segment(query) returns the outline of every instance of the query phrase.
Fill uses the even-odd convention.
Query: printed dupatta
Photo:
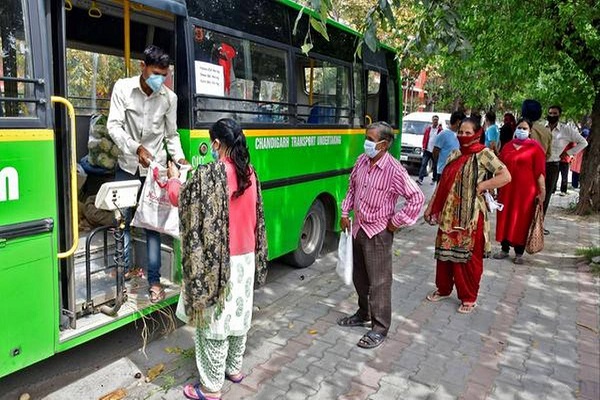
[[[226,172],[224,163],[216,162],[199,166],[192,176],[181,190],[179,204],[181,241],[182,245],[183,294],[185,298],[185,310],[190,323],[200,326],[205,325],[204,310],[215,305],[215,316],[219,315],[223,308],[226,297],[230,273],[229,224],[229,195]],[[255,266],[256,270],[255,285],[263,285],[266,279],[267,255],[266,234],[259,178],[255,177],[257,183]]]

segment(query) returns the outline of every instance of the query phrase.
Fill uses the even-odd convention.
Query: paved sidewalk
[[[335,252],[328,254],[308,269],[294,270],[284,266],[273,266],[268,284],[256,292],[254,321],[249,337],[244,366],[247,376],[241,384],[225,383],[223,399],[382,399],[583,399],[596,400],[600,398],[599,301],[599,279],[591,276],[585,263],[574,256],[574,248],[599,244],[600,221],[571,216],[557,207],[575,199],[573,194],[564,198],[555,197],[546,222],[551,233],[546,239],[546,249],[540,254],[526,257],[526,265],[515,265],[509,260],[485,260],[478,307],[471,316],[456,313],[459,303],[456,297],[437,303],[426,302],[425,295],[434,289],[434,270],[433,247],[436,228],[421,222],[396,234],[394,246],[393,323],[386,342],[375,350],[362,350],[355,345],[367,328],[341,328],[334,323],[341,316],[355,311],[356,298],[353,287],[344,286],[335,274]],[[149,344],[145,354],[137,352],[49,395],[47,399],[96,398],[122,387],[132,399],[182,399],[182,384],[197,381],[191,328],[181,327],[171,334]],[[165,370],[151,384],[133,377],[137,371],[144,373],[158,363],[165,363]],[[433,189],[428,182],[422,187],[429,198]]]

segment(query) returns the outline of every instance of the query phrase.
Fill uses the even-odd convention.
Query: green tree
[[[395,0],[351,0],[361,4],[362,22],[353,22],[363,35],[363,43],[373,49],[382,30],[396,40],[401,63],[416,70],[435,59],[438,72],[445,81],[444,89],[438,95],[441,103],[466,103],[474,109],[505,109],[518,110],[523,99],[536,98],[545,105],[562,104],[566,117],[578,120],[582,115],[591,113],[592,131],[582,167],[580,197],[576,212],[580,214],[600,211],[600,66],[600,0],[501,0],[425,0],[406,2]],[[348,3],[334,0],[306,0],[305,4],[318,11],[322,19],[327,16],[344,16],[344,10],[331,11]]]
[[[506,110],[520,110],[520,103],[526,98],[535,98],[545,105],[560,104],[563,108],[565,117],[575,120],[591,113],[592,129],[589,146],[583,161],[580,196],[576,211],[580,214],[600,211],[600,67],[600,1],[571,0],[567,1],[541,0],[527,2],[512,0],[497,2],[489,0],[469,1],[455,1],[454,7],[461,12],[458,28],[474,46],[468,57],[458,57],[454,55],[441,55],[442,62],[440,70],[453,94],[457,94],[468,104],[475,108]]]

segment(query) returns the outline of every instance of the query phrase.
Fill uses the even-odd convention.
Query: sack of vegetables
[[[90,124],[88,146],[89,161],[91,165],[104,168],[112,172],[115,168],[120,151],[114,143],[108,133],[107,126],[106,128],[107,117],[101,114],[97,114],[90,117]]]

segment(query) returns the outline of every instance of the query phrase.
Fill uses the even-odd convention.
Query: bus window
[[[388,121],[392,127],[398,127],[397,113],[397,82],[390,77],[388,88],[388,114],[389,112]]]
[[[356,127],[362,126],[365,124],[364,115],[365,112],[364,107],[364,85],[363,76],[364,76],[362,68],[359,66],[355,66],[353,75],[354,81],[354,117],[353,126]]]
[[[302,90],[298,91],[299,121],[314,124],[331,124],[348,125],[350,121],[350,75],[349,68],[328,62],[313,59],[301,58],[299,62],[302,73],[300,81],[303,85]]]
[[[367,97],[366,112],[369,116],[371,121],[374,122],[379,120],[379,95],[381,76],[380,72],[369,70],[367,73]]]
[[[287,77],[287,55],[285,51],[269,47],[244,39],[240,39],[195,26],[194,30],[195,82],[196,92],[195,124],[211,123],[223,117],[229,117],[245,123],[287,123],[289,118],[289,111]]]
[[[0,62],[2,66],[0,70],[0,117],[35,117],[35,105],[34,82],[28,82],[24,80],[33,78],[29,29],[30,25],[23,8],[24,1],[18,0],[4,0],[0,9],[1,13],[0,20],[0,49]]]

